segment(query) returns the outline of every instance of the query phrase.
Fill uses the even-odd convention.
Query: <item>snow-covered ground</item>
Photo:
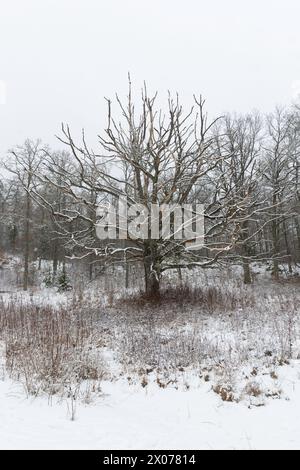
[[[57,404],[54,399],[51,406],[46,398],[26,399],[19,385],[10,381],[0,381],[0,449],[7,449],[300,449],[300,401],[299,364],[281,368],[281,378],[285,383],[289,399],[272,400],[262,407],[248,408],[245,403],[224,403],[216,394],[211,393],[209,385],[185,391],[170,389],[161,389],[154,385],[145,388],[129,386],[124,381],[103,383],[104,396],[92,405],[77,405],[75,421],[70,420],[70,405],[67,401]]]
[[[278,284],[270,283],[270,277],[262,270],[253,286],[243,286],[237,271],[199,273],[193,270],[185,281],[196,290],[171,290],[167,301],[157,306],[140,303],[134,290],[127,291],[127,297],[116,284],[113,292],[103,284],[90,285],[65,293],[59,293],[54,289],[37,288],[28,293],[17,290],[0,294],[2,301],[0,331],[0,449],[300,449],[300,301],[298,279]],[[74,349],[69,340],[61,363],[65,376],[48,376],[48,349],[41,347],[39,329],[51,319],[63,338],[65,334],[73,338],[90,328],[91,334],[82,336],[82,349]],[[80,379],[81,392],[71,399],[69,391],[81,360],[92,372],[96,362],[99,367],[97,379]],[[177,282],[176,273],[171,274],[165,285],[173,289]],[[15,320],[10,323],[11,314]]]

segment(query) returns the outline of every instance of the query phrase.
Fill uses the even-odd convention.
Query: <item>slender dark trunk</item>
[[[26,211],[25,232],[25,236],[24,257],[24,265],[23,286],[23,290],[26,291],[28,290],[29,276],[29,267],[30,245],[30,225],[31,205],[31,201],[30,196],[27,192],[26,199]]]
[[[243,226],[242,235],[243,242],[242,249],[242,253],[243,257],[242,260],[244,279],[244,284],[251,284],[252,282],[252,278],[251,274],[249,258],[250,256],[250,249],[249,244],[247,240],[249,236],[248,222],[244,222]]]
[[[300,227],[297,217],[294,217],[294,221],[297,235],[297,248],[300,253]]]
[[[92,281],[93,279],[93,266],[92,262],[90,262],[89,267],[89,280]]]
[[[125,288],[128,289],[129,287],[129,264],[126,260],[125,262]]]
[[[53,269],[53,281],[54,283],[57,274],[58,268],[58,250],[57,241],[54,242],[53,253],[52,265]]]
[[[275,280],[279,280],[279,263],[278,259],[279,251],[279,232],[278,223],[275,219],[272,224],[272,228],[273,248],[273,258],[274,256],[273,263],[273,276]]]
[[[243,261],[243,266],[244,280],[244,284],[251,284],[252,282],[252,278],[251,274],[250,265],[248,260],[244,258]]]
[[[274,218],[272,222],[272,230],[273,252],[273,276],[275,280],[279,280],[279,264],[278,257],[280,249],[279,226],[279,222],[277,218],[277,210],[275,209]],[[278,198],[276,192],[273,195],[273,199],[272,201],[275,208],[278,202]]]
[[[287,230],[286,224],[284,221],[283,225],[284,231],[284,236],[286,248],[287,258],[289,273],[292,274],[293,270],[291,261],[292,261],[290,245],[289,244]]]
[[[16,224],[14,223],[12,227],[11,234],[11,240],[12,252],[15,253],[16,253],[17,244],[18,230]]]

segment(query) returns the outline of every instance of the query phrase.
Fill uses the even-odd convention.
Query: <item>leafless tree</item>
[[[18,182],[24,190],[25,205],[24,216],[25,223],[24,236],[24,263],[23,286],[24,291],[28,289],[29,273],[29,267],[31,244],[32,214],[32,192],[36,185],[35,177],[42,160],[44,151],[40,140],[35,141],[26,140],[24,145],[16,147],[9,152],[9,156],[4,164],[5,168],[16,177]]]
[[[273,273],[275,279],[279,279],[279,262],[282,258],[281,245],[281,238],[282,228],[291,217],[294,211],[291,203],[293,196],[291,189],[291,177],[293,170],[293,165],[291,155],[291,142],[290,138],[293,125],[293,115],[282,108],[277,108],[274,113],[269,114],[266,119],[267,129],[266,141],[264,147],[264,163],[262,167],[262,171],[265,181],[266,189],[269,196],[271,233],[272,243]]]
[[[255,251],[256,235],[262,230],[258,223],[261,219],[264,206],[264,200],[260,193],[259,160],[261,149],[261,135],[262,125],[260,116],[256,113],[243,116],[235,116],[227,115],[220,121],[216,131],[216,141],[219,153],[230,156],[222,160],[217,167],[219,190],[227,199],[229,204],[237,208],[236,213],[237,220],[240,225],[239,239],[237,240],[234,258],[240,258],[243,266],[244,276],[244,281],[246,284],[251,283],[250,261],[254,258]]]
[[[96,153],[89,148],[83,132],[81,144],[76,144],[67,125],[62,127],[62,136],[58,139],[68,148],[73,160],[72,168],[66,168],[54,161],[50,153],[46,151],[43,165],[39,170],[39,179],[62,191],[73,202],[63,210],[59,210],[46,198],[36,191],[35,197],[51,211],[61,229],[60,235],[68,241],[68,247],[73,249],[73,256],[79,258],[88,257],[92,254],[108,263],[125,256],[127,262],[140,261],[144,264],[146,291],[150,294],[158,294],[162,272],[168,269],[195,266],[207,267],[221,261],[223,255],[232,250],[239,237],[240,222],[237,218],[237,205],[220,193],[220,185],[208,183],[216,177],[215,169],[229,156],[217,150],[213,129],[217,120],[209,122],[204,109],[205,101],[201,98],[194,98],[194,107],[185,114],[177,96],[173,100],[170,94],[166,113],[157,107],[157,94],[149,98],[146,87],[142,91],[139,113],[134,106],[130,84],[126,106],[116,95],[116,102],[123,118],[120,123],[114,118],[112,101],[108,100],[108,124],[103,136],[99,136],[100,151]],[[173,237],[163,237],[161,233],[157,239],[146,237],[130,237],[125,246],[113,240],[99,241],[95,234],[95,214],[99,203],[108,200],[113,201],[126,195],[129,204],[142,204],[151,212],[151,204],[164,205],[180,205],[198,202],[205,203],[206,236],[204,250],[188,250],[189,239],[178,240]],[[206,185],[210,185],[211,191],[203,190]],[[241,207],[244,203],[242,197],[239,201]]]

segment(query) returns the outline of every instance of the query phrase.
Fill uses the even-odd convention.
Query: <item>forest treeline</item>
[[[280,266],[286,266],[291,274],[300,261],[300,110],[295,106],[288,108],[277,108],[266,116],[255,112],[243,115],[228,114],[210,121],[206,113],[204,99],[195,97],[193,108],[185,112],[177,96],[168,98],[166,111],[161,110],[157,103],[157,95],[149,96],[145,87],[137,104],[134,100],[131,87],[125,104],[117,96],[114,102],[107,100],[107,126],[99,137],[99,146],[95,151],[90,148],[83,131],[80,141],[76,142],[68,125],[63,125],[59,140],[62,150],[56,152],[39,140],[29,140],[11,149],[3,158],[0,187],[0,218],[1,248],[3,252],[20,256],[23,261],[23,288],[27,290],[31,282],[29,266],[32,260],[52,262],[52,275],[56,275],[59,263],[63,263],[68,256],[85,264],[91,278],[113,263],[127,267],[135,262],[144,266],[146,291],[150,294],[158,294],[163,273],[170,269],[178,269],[179,275],[183,268],[219,266],[230,263],[243,265],[244,283],[252,283],[251,264],[256,261],[269,262],[275,280],[280,278]],[[138,237],[118,241],[109,238],[109,227],[107,240],[99,240],[96,235],[97,211],[99,204],[116,204],[116,199],[126,195],[129,203],[142,204],[150,209],[151,204],[166,205],[205,204],[205,244],[200,250],[189,250],[185,239],[159,237],[155,239]],[[112,222],[121,230],[119,220]]]

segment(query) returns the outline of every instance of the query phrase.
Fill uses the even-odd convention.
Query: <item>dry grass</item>
[[[143,377],[152,374],[159,377],[164,384],[173,384],[192,373],[205,382],[208,375],[210,381],[221,388],[230,384],[231,392],[242,391],[253,371],[274,370],[299,356],[299,346],[298,341],[300,329],[299,321],[300,303],[299,293],[288,286],[281,286],[270,284],[254,287],[240,288],[238,283],[225,280],[222,285],[218,283],[214,286],[207,286],[196,288],[185,286],[163,290],[161,298],[153,302],[136,294],[116,303],[114,330],[115,339],[114,348],[124,371],[130,377],[138,376]],[[227,398],[233,397],[230,393]]]
[[[208,381],[221,397],[234,400],[244,391],[249,380],[261,379],[261,371],[267,370],[269,378],[272,371],[275,379],[278,367],[298,357],[300,352],[298,339],[300,330],[299,318],[300,300],[298,289],[289,284],[278,285],[270,283],[246,287],[234,278],[219,277],[207,282],[187,283],[173,286],[164,284],[159,298],[152,299],[141,294],[129,292],[124,296],[115,287],[114,296],[110,295],[110,290],[101,292],[103,303],[95,303],[94,299],[99,297],[99,290],[82,292],[71,299],[71,308],[36,307],[33,298],[30,304],[24,305],[16,300],[1,306],[0,315],[0,340],[5,347],[5,366],[10,376],[23,382],[27,394],[44,393],[71,398],[73,403],[79,395],[99,389],[103,377],[109,375],[117,379],[124,374],[130,382],[140,383],[144,389],[152,380],[160,387],[177,386],[180,380],[188,390],[192,376],[204,383]],[[117,366],[110,371],[103,361],[103,348],[114,355]],[[254,390],[249,394],[256,399]]]
[[[254,305],[256,299],[250,289],[246,289],[239,283],[236,284],[234,289],[224,289],[219,285],[192,286],[186,283],[175,286],[169,286],[163,287],[158,295],[150,296],[141,291],[137,293],[122,297],[118,304],[135,310],[144,309],[148,307],[157,309],[174,308],[181,310],[188,306],[200,306],[204,310],[211,313],[217,311],[229,311]]]
[[[50,307],[38,307],[31,304],[27,305],[12,303],[1,306],[0,321],[0,338],[4,345],[6,368],[10,376],[21,381],[24,385],[27,394],[36,395],[42,392],[51,395],[67,396],[75,387],[77,395],[81,393],[81,385],[87,381],[93,382],[93,388],[97,390],[105,372],[105,368],[98,345],[101,339],[95,333],[93,317],[86,312],[63,310],[56,310]]]

